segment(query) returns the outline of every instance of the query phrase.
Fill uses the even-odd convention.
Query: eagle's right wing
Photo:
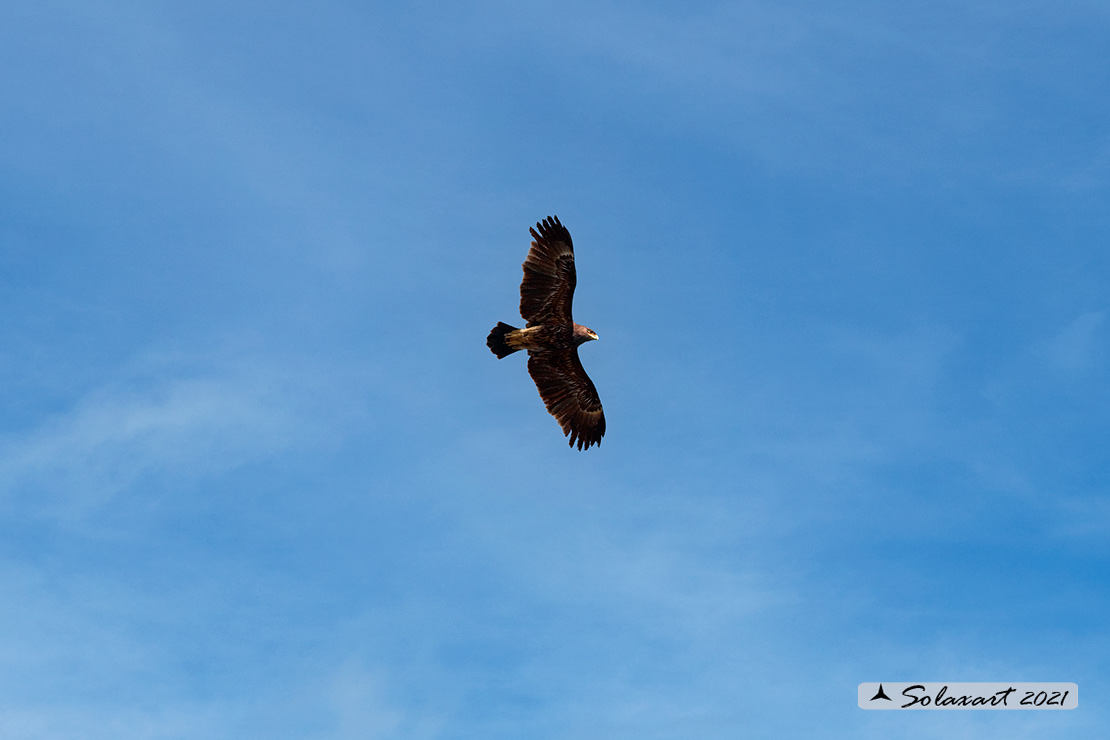
[[[539,234],[534,228],[529,230],[534,239],[523,266],[524,276],[521,286],[520,313],[529,326],[548,323],[572,324],[572,302],[576,281],[573,247],[569,231],[561,224],[556,215],[537,224]]]
[[[605,431],[605,420],[601,402],[595,387],[583,368],[576,347],[563,350],[529,352],[528,370],[536,385],[548,411],[556,418],[572,446],[576,443],[579,450],[587,449],[592,445],[600,443]]]

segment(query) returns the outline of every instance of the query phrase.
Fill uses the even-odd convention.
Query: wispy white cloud
[[[34,740],[65,737],[95,740],[176,737],[225,737],[218,729],[228,720],[221,709],[187,699],[163,703],[165,689],[177,679],[167,669],[164,648],[136,635],[136,624],[150,623],[153,598],[126,585],[96,576],[62,579],[37,567],[14,563],[7,559],[0,565],[0,584],[6,596],[0,613],[0,736],[14,740]]]
[[[1060,494],[1059,513],[1051,529],[1054,536],[1070,541],[1085,541],[1102,545],[1110,536],[1110,496],[1106,490],[1098,490],[1089,495],[1076,495],[1070,492]]]
[[[326,685],[321,701],[322,710],[330,716],[330,729],[319,737],[331,740],[391,740],[431,738],[439,735],[432,717],[414,715],[398,701],[390,698],[388,677],[384,670],[368,668],[362,661],[352,658],[339,667]]]
[[[1071,62],[1044,31],[1081,23],[1093,26],[1104,22],[1103,14],[1073,4],[1065,12],[1044,17],[1034,8],[1014,3],[975,3],[955,9],[932,5],[836,7],[810,3],[723,2],[665,7],[619,2],[570,4],[556,18],[521,3],[497,5],[497,20],[514,19],[518,24],[511,30],[558,61],[561,74],[577,70],[575,95],[595,95],[599,105],[617,103],[657,129],[690,133],[777,169],[851,177],[881,176],[886,184],[922,174],[1011,180],[1016,178],[1058,182],[1060,154],[1053,143],[1015,123],[1014,99],[1043,98],[1044,90],[1036,85],[1045,67],[1056,70]]]
[[[1055,370],[1067,374],[1081,374],[1089,370],[1100,358],[1102,348],[1100,335],[1106,315],[1106,311],[1094,311],[1084,313],[1073,320],[1046,343],[1045,350],[1048,361]]]
[[[74,701],[63,704],[9,706],[0,705],[0,735],[10,740],[54,740],[58,738],[71,738],[82,740],[149,740],[153,738],[223,738],[232,736],[218,719],[204,707],[197,707],[194,712],[186,705],[177,702],[171,707],[161,709],[109,706],[99,703],[80,704]]]
[[[150,355],[134,362],[123,378],[87,393],[65,410],[45,418],[31,428],[0,437],[0,482],[10,505],[14,499],[33,500],[57,516],[72,517],[105,502],[144,479],[193,481],[275,455],[297,444],[312,444],[352,414],[359,404],[336,403],[340,388],[329,388],[329,383],[345,383],[351,376],[338,380],[341,369],[301,366],[258,359],[229,361],[211,356],[166,358]]]

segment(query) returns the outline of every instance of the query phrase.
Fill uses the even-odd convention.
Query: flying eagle
[[[571,446],[583,450],[600,443],[605,431],[605,421],[601,401],[578,356],[578,346],[599,337],[593,330],[572,321],[572,302],[576,281],[573,247],[570,234],[555,215],[530,230],[534,240],[523,266],[524,275],[521,287],[520,313],[528,324],[521,330],[500,321],[487,337],[487,346],[500,359],[521,349],[529,351],[528,370],[548,410],[558,421]]]

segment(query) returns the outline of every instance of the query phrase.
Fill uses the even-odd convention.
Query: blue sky
[[[43,2],[0,7],[0,711],[3,738],[295,738],[332,739],[1097,738],[1110,726],[1110,588],[1108,230],[1110,223],[1110,10],[1096,2],[379,3]],[[515,319],[529,225],[557,213],[575,236],[579,275],[575,317],[602,335],[581,352],[605,404],[609,432],[599,450],[570,451],[516,356],[497,362],[483,344],[492,324]],[[867,713],[856,708],[856,684],[875,680],[1078,682],[1081,708],[1071,712]]]

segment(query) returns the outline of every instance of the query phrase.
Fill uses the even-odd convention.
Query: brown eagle
[[[500,321],[487,337],[487,346],[500,359],[521,349],[529,351],[528,369],[548,410],[558,421],[571,446],[583,450],[600,443],[605,431],[605,421],[601,402],[594,385],[586,373],[578,356],[578,346],[599,336],[592,330],[572,321],[572,302],[576,281],[573,247],[570,234],[555,215],[530,230],[534,240],[523,266],[524,275],[521,287],[520,313],[528,324],[521,330]]]

